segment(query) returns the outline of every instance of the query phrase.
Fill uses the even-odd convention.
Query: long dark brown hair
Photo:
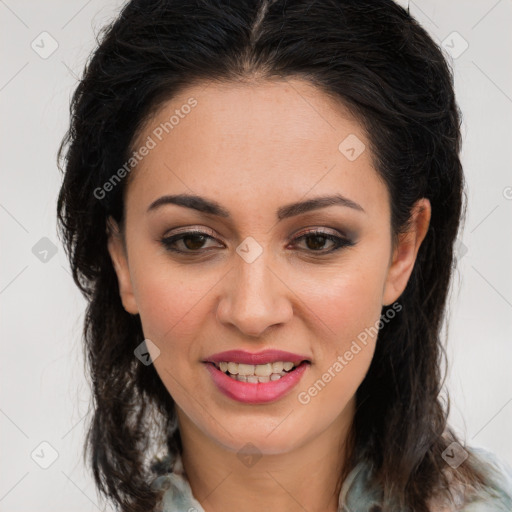
[[[347,467],[365,458],[374,470],[374,480],[382,487],[382,511],[428,511],[428,499],[448,488],[442,453],[457,437],[447,424],[450,400],[442,398],[445,353],[440,335],[451,278],[456,262],[454,247],[460,223],[465,213],[464,179],[460,160],[460,113],[454,97],[453,76],[439,47],[410,15],[391,0],[274,0],[131,0],[98,37],[98,47],[90,57],[72,99],[70,127],[60,146],[58,160],[64,175],[57,206],[59,230],[71,264],[74,280],[88,301],[84,327],[84,345],[93,394],[93,415],[84,447],[99,491],[125,512],[149,512],[161,495],[147,484],[169,465],[152,463],[150,455],[166,454],[169,461],[182,449],[173,400],[152,365],[145,366],[133,354],[144,338],[139,316],[127,313],[121,304],[117,279],[107,248],[106,220],[110,215],[122,226],[124,180],[102,197],[97,191],[130,159],[135,135],[158,107],[188,86],[207,81],[228,82],[294,78],[304,79],[349,108],[366,130],[375,169],[389,188],[393,239],[406,229],[414,202],[425,196],[432,205],[431,222],[406,288],[399,300],[403,310],[381,328],[372,364],[356,395],[357,408],[351,432],[353,443]],[[452,475],[475,485],[484,479],[472,464],[473,454]]]

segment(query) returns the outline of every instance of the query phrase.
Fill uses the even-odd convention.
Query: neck
[[[345,463],[348,447],[348,431],[353,419],[354,405],[353,400],[326,430],[287,452],[276,454],[257,454],[253,459],[247,458],[243,464],[237,452],[215,442],[201,431],[182,412],[178,414],[183,447],[182,457],[184,469],[194,496],[202,505],[206,512],[227,512],[243,510],[249,512],[268,510],[279,512],[336,512],[338,508],[338,499],[341,486],[341,478],[346,471]]]

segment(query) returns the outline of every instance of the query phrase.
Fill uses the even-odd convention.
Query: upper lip
[[[203,362],[211,362],[217,364],[221,362],[231,362],[254,365],[270,363],[281,361],[289,361],[297,364],[305,360],[309,362],[308,357],[302,355],[275,349],[269,349],[259,352],[253,353],[242,350],[230,350],[214,354],[206,358]]]

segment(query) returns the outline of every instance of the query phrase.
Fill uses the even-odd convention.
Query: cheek
[[[305,425],[309,425],[307,418],[316,417],[315,425],[310,424],[311,435],[318,434],[317,430],[339,420],[350,403],[355,400],[355,394],[367,373],[373,358],[378,332],[378,324],[381,310],[379,301],[372,297],[372,289],[359,287],[349,280],[342,280],[338,287],[333,286],[330,290],[338,289],[338,294],[332,293],[327,297],[319,298],[310,306],[320,312],[322,320],[329,328],[329,336],[319,336],[315,338],[314,359],[309,378],[302,382],[297,392],[296,397]]]
[[[158,357],[154,358],[155,369],[175,402],[186,408],[188,415],[193,416],[199,412],[192,411],[189,403],[191,388],[198,384],[190,377],[201,357],[200,344],[194,341],[201,338],[202,325],[206,323],[211,305],[208,307],[208,291],[213,289],[218,279],[209,276],[207,272],[201,273],[201,277],[196,279],[184,271],[176,270],[165,264],[160,270],[154,265],[141,275],[141,279],[136,282],[136,295],[144,336],[156,344],[160,351]],[[199,390],[192,395],[198,395],[202,392]]]
[[[145,336],[150,339],[154,338],[160,344],[166,344],[170,339],[187,342],[193,337],[207,314],[205,310],[209,292],[218,280],[208,272],[191,274],[162,265],[160,269],[154,264],[151,268],[141,274],[141,278],[134,283],[134,289]],[[198,276],[195,280],[193,275]]]
[[[301,286],[306,309],[315,313],[310,317],[317,327],[311,328],[319,335],[314,337],[313,353],[316,364],[312,368],[311,377],[301,388],[302,396],[298,396],[299,403],[306,404],[314,401],[321,409],[327,407],[322,414],[330,416],[335,415],[338,408],[349,401],[364,378],[373,358],[382,308],[382,291],[384,276],[382,265],[374,264],[360,260],[359,266],[348,265],[335,271],[321,279],[314,275]]]
[[[360,333],[364,333],[378,321],[382,307],[382,294],[384,279],[384,272],[381,265],[372,265],[361,262],[334,269],[320,278],[317,274],[311,274],[310,278],[304,281],[301,287],[301,296],[307,309],[313,312],[317,323],[324,325],[325,338],[332,351],[344,351],[352,339],[356,339]]]

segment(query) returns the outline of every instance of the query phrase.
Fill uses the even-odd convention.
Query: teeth
[[[283,371],[283,375],[279,374],[272,374],[269,376],[261,376],[251,375],[247,376],[243,375],[232,375],[228,373],[228,376],[234,379],[242,382],[255,383],[265,383],[271,381],[279,380],[279,379],[286,374]]]
[[[284,367],[284,363],[282,362],[274,362],[273,364],[272,362],[273,373],[279,373],[283,371]],[[293,366],[293,363],[292,364]]]
[[[249,376],[254,375],[255,370],[255,366],[254,365],[242,364],[238,364],[238,372],[237,370],[238,375],[244,375]],[[230,366],[233,363],[229,363]],[[232,373],[231,370],[230,373]]]
[[[217,365],[223,373],[228,372],[233,375],[269,377],[273,374],[279,374],[285,371],[290,371],[295,366],[293,362],[276,362],[257,365],[253,365],[231,362],[221,362]]]
[[[231,362],[221,362],[217,365],[220,370],[232,378],[241,382],[256,383],[261,383],[278,380],[294,368],[295,364],[289,361],[285,362],[281,361],[257,365],[253,365]]]
[[[268,363],[264,365],[256,365],[254,371],[255,376],[268,377],[273,373],[273,365],[270,363]],[[274,372],[277,373],[279,372]]]

